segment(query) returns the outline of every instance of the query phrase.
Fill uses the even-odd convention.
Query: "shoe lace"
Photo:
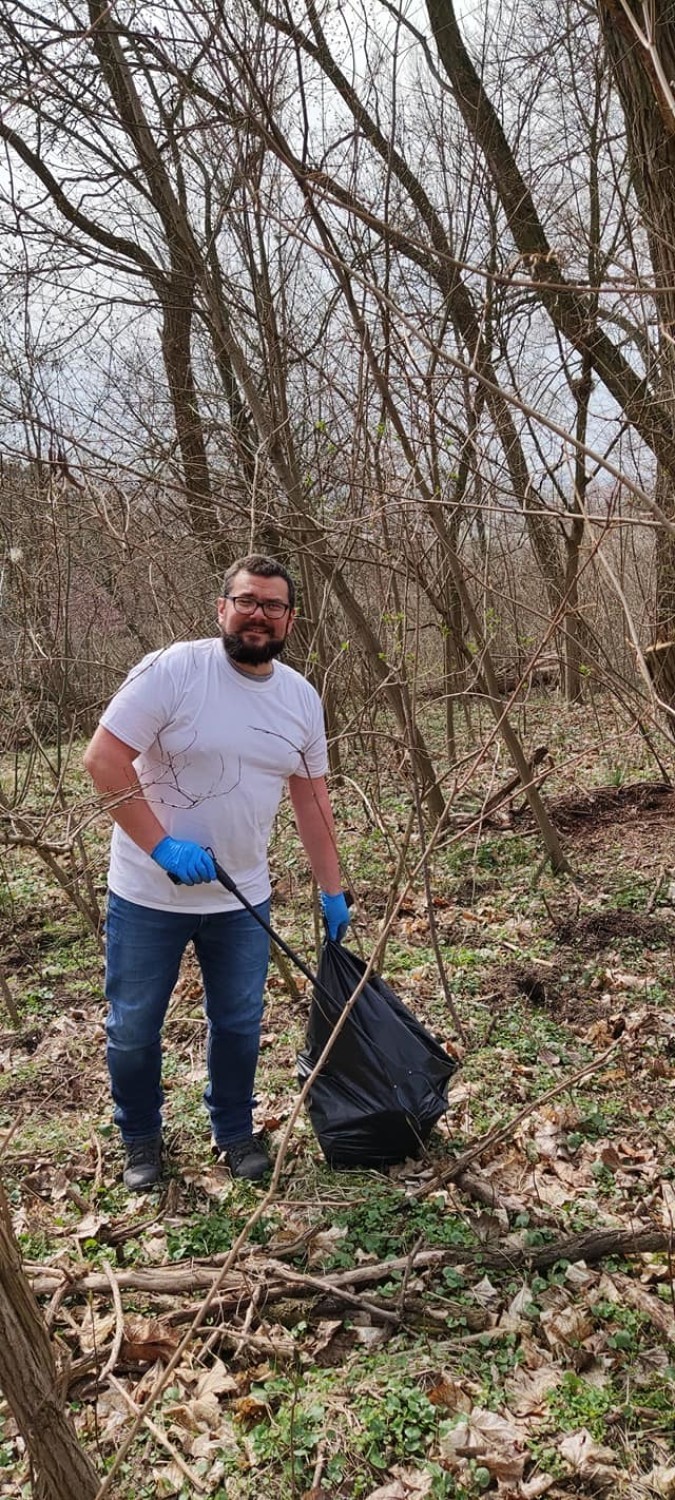
[[[159,1161],[161,1146],[160,1139],[153,1137],[136,1140],[127,1146],[126,1154],[128,1167],[146,1164],[153,1164]]]
[[[262,1150],[261,1142],[254,1134],[227,1146],[227,1155],[231,1163],[235,1168],[239,1166],[241,1162],[244,1158],[252,1153],[259,1154]]]

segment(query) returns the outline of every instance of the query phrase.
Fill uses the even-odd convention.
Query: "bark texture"
[[[633,181],[649,242],[654,280],[654,292],[659,328],[660,369],[654,374],[661,405],[675,415],[675,140],[675,101],[672,96],[672,81],[675,77],[675,3],[671,0],[654,0],[648,9],[632,3],[629,16],[617,0],[599,0],[598,8],[606,50],[623,109]],[[655,617],[656,634],[661,640],[675,636],[675,539],[664,530],[657,535],[657,595]],[[655,498],[668,517],[675,517],[675,481],[665,464],[659,463]]]
[[[100,1486],[93,1464],[78,1442],[72,1425],[66,1414],[51,1344],[34,1295],[22,1267],[21,1258],[12,1229],[6,1198],[0,1185],[0,1385],[26,1443],[34,1467],[36,1500],[94,1500]]]
[[[675,421],[672,406],[660,399],[652,380],[639,375],[599,322],[594,323],[590,301],[569,282],[554,248],[548,240],[531,191],[522,173],[498,115],[465,44],[451,0],[426,0],[430,24],[439,56],[464,122],[484,157],[518,251],[531,276],[533,288],[556,328],[582,356],[587,353],[593,368],[636,429],[671,475],[675,476]],[[666,0],[655,0],[656,10],[671,17],[674,6]],[[618,0],[610,12],[615,17],[619,10]],[[607,10],[606,0],[598,0],[602,8]]]

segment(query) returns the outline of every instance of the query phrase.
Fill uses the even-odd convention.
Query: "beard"
[[[221,631],[224,650],[232,662],[247,665],[262,665],[271,662],[282,653],[287,639],[269,636],[266,641],[256,644],[245,641],[240,634]]]

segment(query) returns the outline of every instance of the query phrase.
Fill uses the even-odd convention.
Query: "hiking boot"
[[[156,1185],[161,1175],[161,1162],[162,1140],[161,1134],[149,1137],[141,1138],[125,1144],[126,1152],[126,1162],[123,1174],[123,1183],[130,1192],[142,1192],[147,1191]]]
[[[246,1137],[219,1147],[224,1161],[228,1166],[233,1177],[253,1181],[258,1181],[271,1172],[271,1161],[259,1135],[250,1135]]]

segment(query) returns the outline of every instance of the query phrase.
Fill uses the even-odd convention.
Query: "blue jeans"
[[[269,938],[264,930],[245,908],[211,914],[165,912],[132,903],[111,892],[108,899],[106,934],[107,1059],[115,1108],[115,1120],[126,1143],[161,1131],[161,1033],[171,994],[178,978],[181,959],[190,940],[193,944],[203,977],[208,1024],[207,1063],[209,1082],[204,1095],[215,1140],[223,1146],[251,1133],[254,1082],[257,1063],[265,981],[269,959]],[[269,901],[255,908],[269,922]]]

